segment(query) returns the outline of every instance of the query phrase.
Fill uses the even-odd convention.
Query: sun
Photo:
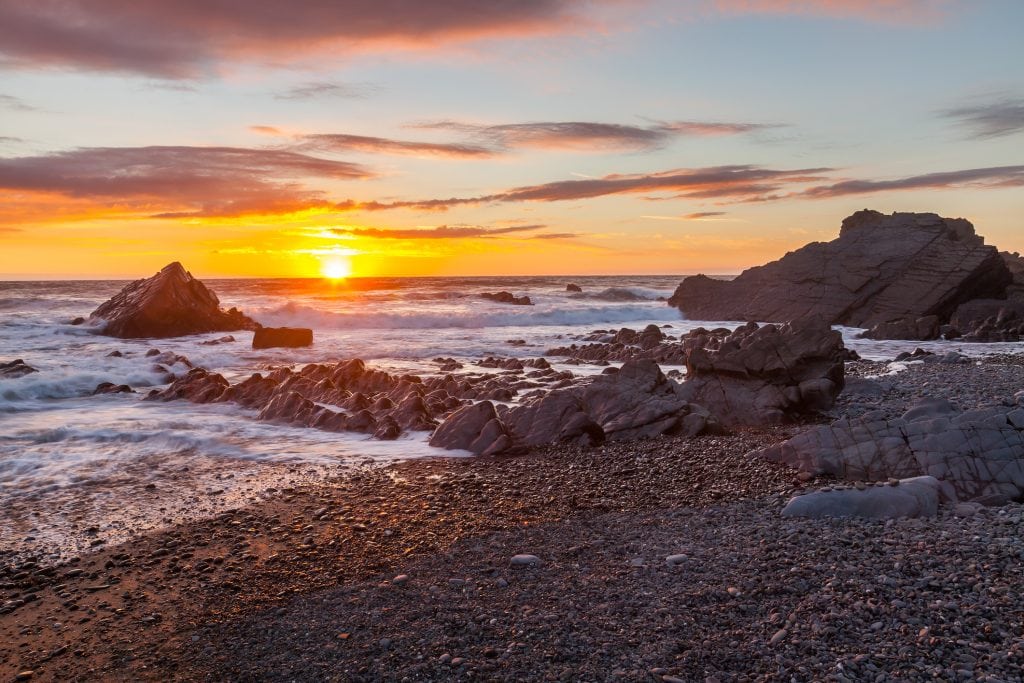
[[[349,259],[344,257],[333,257],[322,263],[321,271],[323,276],[328,279],[335,280],[345,279],[351,275],[351,263]]]

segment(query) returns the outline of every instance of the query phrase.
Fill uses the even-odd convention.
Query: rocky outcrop
[[[613,362],[621,362],[637,359],[650,359],[660,364],[681,365],[685,363],[686,351],[683,344],[666,335],[657,325],[651,324],[639,332],[630,328],[622,328],[616,332],[596,332],[582,339],[598,343],[577,344],[549,349],[545,355],[565,357],[578,361],[602,363]]]
[[[860,335],[863,338],[878,340],[907,340],[922,341],[938,339],[942,333],[942,328],[939,316],[932,315],[914,319],[906,319],[878,324]]]
[[[1003,502],[1024,497],[1024,406],[1000,407],[962,412],[944,399],[929,399],[919,403],[899,418],[889,419],[875,411],[856,418],[843,418],[829,425],[816,427],[787,441],[754,453],[771,461],[784,463],[812,474],[829,474],[846,480],[875,481],[928,475],[951,485],[960,500],[979,500],[983,502]]]
[[[232,402],[257,412],[257,419],[326,430],[360,432],[384,439],[396,438],[407,431],[433,431],[442,420],[471,401],[510,401],[523,389],[541,390],[567,381],[573,375],[546,367],[534,369],[524,366],[498,374],[485,373],[447,374],[426,378],[413,375],[395,375],[368,367],[360,360],[354,359],[331,364],[309,364],[297,372],[285,367],[254,375],[233,385],[220,374],[196,367],[176,379],[165,389],[151,391],[146,400],[187,400],[198,403]]]
[[[779,260],[747,270],[732,281],[716,280],[702,275],[686,278],[668,301],[690,319],[713,320],[787,321],[813,314],[831,323],[870,328],[879,324],[937,316],[944,323],[960,304],[977,298],[1003,298],[1013,278],[1006,262],[994,246],[986,246],[969,221],[939,217],[935,214],[895,213],[889,216],[865,209],[844,219],[839,237],[831,242],[815,242],[787,254]]]
[[[1016,342],[1024,338],[1024,299],[977,299],[960,305],[951,317],[947,334],[947,338],[958,338],[968,342]]]
[[[565,291],[572,293],[581,293],[583,292],[582,288],[578,285],[574,283],[570,283],[566,285]]]
[[[505,291],[501,291],[496,293],[482,293],[480,297],[498,303],[513,305],[517,305],[528,306],[533,304],[528,296],[516,297],[512,293]]]
[[[38,372],[38,370],[28,365],[21,359],[17,359],[9,362],[0,362],[0,379],[11,379],[25,376],[26,375]]]
[[[783,326],[747,324],[724,336],[692,337],[686,360],[687,380],[681,387],[681,395],[691,402],[704,406],[725,426],[781,424],[799,414],[831,408],[844,383],[844,350],[841,334],[820,320],[804,319]]]
[[[499,453],[553,443],[600,444],[607,440],[631,440],[669,434],[694,435],[716,427],[715,419],[705,410],[682,397],[679,384],[666,378],[655,363],[649,360],[634,360],[595,378],[588,384],[551,391],[513,406],[470,406],[454,414],[440,426],[431,439],[431,445],[468,450],[475,453]]]
[[[96,309],[89,318],[94,322],[102,325],[102,334],[122,338],[154,338],[171,337],[210,332],[256,329],[257,324],[236,309],[222,310],[217,296],[202,283],[185,270],[179,262],[173,262],[152,277],[136,281],[123,288],[119,293]]]
[[[955,498],[940,481],[929,475],[868,485],[831,487],[824,490],[793,497],[780,513],[786,517],[835,518],[857,517],[872,519],[892,519],[936,516],[940,502],[955,502]]]
[[[278,347],[295,348],[311,346],[313,342],[313,330],[306,328],[292,328],[288,327],[274,328],[261,327],[255,330],[252,343],[252,348],[261,349]]]

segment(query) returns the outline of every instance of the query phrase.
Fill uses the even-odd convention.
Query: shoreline
[[[1024,510],[1019,503],[977,511],[964,520],[947,508],[937,518],[887,522],[792,520],[778,516],[789,495],[831,483],[825,478],[802,480],[793,469],[744,457],[747,452],[790,438],[815,422],[691,438],[667,437],[595,447],[551,446],[513,457],[425,458],[354,471],[303,486],[281,489],[265,500],[208,518],[146,533],[123,544],[82,555],[58,567],[17,566],[0,574],[0,678],[32,671],[31,680],[382,680],[403,672],[411,680],[532,678],[530,652],[540,651],[542,671],[563,678],[744,680],[729,673],[749,669],[767,676],[823,677],[845,675],[848,680],[905,666],[905,679],[977,679],[944,667],[948,649],[978,659],[974,630],[1002,649],[980,662],[978,673],[993,671],[997,681],[1024,664],[1024,605],[1011,586],[1024,569]],[[941,393],[960,401],[998,403],[1019,387],[1024,354],[954,365],[925,363],[877,380],[895,383],[882,397],[844,391],[834,412],[898,408],[916,397]],[[927,631],[938,594],[967,616],[941,617],[942,629],[968,623],[953,640]],[[630,629],[601,638],[592,629],[608,622],[603,610],[629,616]],[[843,634],[897,650],[874,659]],[[516,570],[508,562],[518,552],[539,556],[542,566]],[[671,653],[664,648],[699,636],[701,647]],[[851,379],[873,374],[878,364],[851,364]],[[679,568],[667,567],[666,556],[685,553]],[[634,625],[638,603],[654,610]],[[909,608],[921,626],[894,617]],[[679,573],[701,579],[691,587],[677,581]],[[836,602],[818,604],[823,584]],[[654,650],[636,655],[636,643],[649,643]],[[814,597],[810,615],[800,595]],[[577,614],[563,625],[559,610]],[[673,601],[650,602],[661,591]],[[786,552],[758,554],[777,545]]]

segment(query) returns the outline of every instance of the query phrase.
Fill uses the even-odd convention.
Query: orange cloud
[[[944,16],[950,4],[950,0],[713,0],[713,7],[721,12],[736,14],[754,13],[775,14],[811,14],[841,18],[858,18],[876,21],[903,23],[907,22],[932,21]]]

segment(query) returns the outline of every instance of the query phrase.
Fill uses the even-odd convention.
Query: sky
[[[261,277],[735,273],[813,241],[834,239],[843,218],[859,209],[931,212],[970,219],[989,244],[1024,252],[1024,3],[1019,0],[312,0],[0,0],[0,279],[143,277],[177,259],[199,277]]]

